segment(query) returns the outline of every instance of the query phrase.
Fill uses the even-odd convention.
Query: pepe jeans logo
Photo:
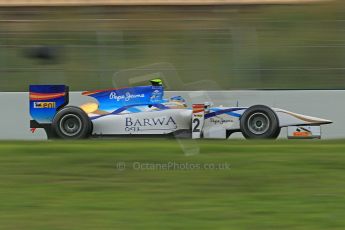
[[[210,122],[216,124],[214,125],[220,124],[220,125],[233,122],[233,120],[222,119],[218,119],[210,118]]]
[[[167,129],[165,130],[176,129],[177,125],[174,119],[170,116],[171,117],[166,117],[146,118],[137,118],[127,117],[125,120],[125,130],[128,131],[135,131],[154,130],[160,130]]]
[[[144,98],[145,96],[145,94],[132,94],[129,92],[124,93],[126,94],[121,95],[117,95],[116,92],[112,92],[109,94],[109,98],[110,100],[123,101],[130,101],[131,99],[140,98]]]
[[[54,102],[34,102],[34,108],[38,109],[51,108],[56,108],[56,103]]]

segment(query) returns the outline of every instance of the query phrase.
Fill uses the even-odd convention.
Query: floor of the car
[[[168,139],[173,138],[190,139],[192,138],[191,131],[189,130],[180,130],[167,134],[110,134],[103,135],[101,134],[93,135],[89,138],[128,138],[170,138]]]

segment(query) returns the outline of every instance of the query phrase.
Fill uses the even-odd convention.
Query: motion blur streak
[[[234,4],[238,5],[243,4],[284,4],[291,3],[298,4],[319,2],[332,1],[330,0],[95,0],[91,1],[81,0],[54,0],[50,1],[42,0],[14,0],[8,1],[4,0],[0,0],[0,6],[73,6],[77,5],[80,6],[111,5],[200,5],[215,4],[219,5],[226,4]]]
[[[157,74],[164,78],[177,79],[183,83],[166,88],[169,90],[181,90],[184,83],[190,83],[202,80],[212,80],[217,87],[212,88],[212,84],[196,84],[187,90],[224,89],[345,89],[345,30],[343,29],[345,21],[345,3],[341,1],[330,2],[298,5],[291,4],[283,5],[170,6],[47,7],[32,7],[0,8],[0,91],[27,91],[28,84],[69,84],[72,90],[88,90],[111,87],[114,78],[131,78],[149,74]],[[136,68],[141,68],[142,72],[120,75]]]
[[[315,230],[334,229],[342,229],[345,225],[344,212],[345,193],[344,156],[345,146],[344,141],[299,142],[295,141],[259,142],[237,141],[197,141],[200,148],[200,155],[185,157],[177,142],[173,140],[148,140],[125,140],[70,142],[2,142],[0,146],[0,203],[0,224],[3,229],[45,230],[50,229],[58,230],[69,229],[77,230],[152,229],[227,229],[231,230],[246,229],[311,229]],[[190,165],[192,169],[177,167],[158,170],[160,166],[174,162],[179,165]],[[198,167],[197,165],[227,165],[232,167],[215,169]],[[157,165],[155,170],[146,170],[139,168],[149,164]]]

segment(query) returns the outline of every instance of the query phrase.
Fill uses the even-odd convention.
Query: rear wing
[[[31,124],[50,124],[58,110],[65,106],[69,103],[69,90],[68,86],[64,85],[30,85],[29,90],[29,99],[31,120]],[[31,128],[35,128],[33,125],[31,125]]]

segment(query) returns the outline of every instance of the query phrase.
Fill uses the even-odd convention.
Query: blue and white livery
[[[321,138],[320,126],[333,123],[329,120],[303,115],[276,108],[271,108],[264,105],[257,105],[249,107],[213,107],[208,103],[193,104],[192,108],[188,108],[185,100],[180,96],[176,96],[169,99],[164,99],[164,89],[160,79],[151,80],[151,85],[114,89],[91,91],[83,92],[82,94],[96,99],[98,103],[92,102],[78,106],[68,106],[68,87],[63,85],[30,85],[30,112],[32,119],[30,124],[32,129],[44,128],[49,138],[78,139],[87,138],[93,136],[124,135],[136,136],[141,135],[183,135],[194,139],[203,138],[228,138],[233,132],[241,132],[247,139],[258,139],[277,138],[282,127],[288,127],[289,138]]]

